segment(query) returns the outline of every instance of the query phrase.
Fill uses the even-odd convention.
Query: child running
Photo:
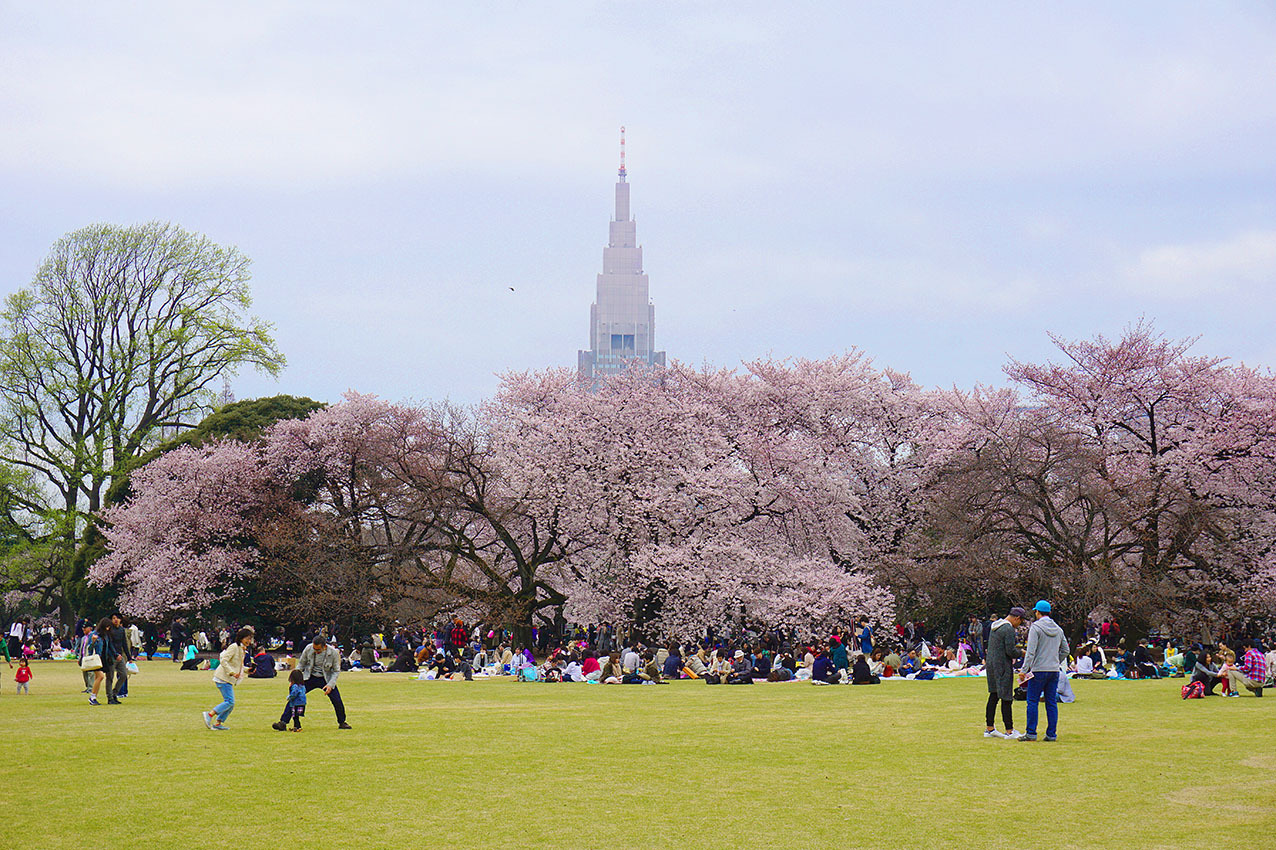
[[[293,723],[293,732],[301,732],[301,718],[304,714],[306,702],[305,677],[300,669],[293,669],[289,675],[290,688],[286,705],[279,721],[271,725],[273,729],[284,732],[290,718]]]
[[[27,693],[29,696],[29,688],[28,683],[32,677],[32,673],[30,668],[28,659],[21,658],[15,675],[16,689],[16,693]]]

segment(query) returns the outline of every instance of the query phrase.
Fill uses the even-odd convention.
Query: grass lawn
[[[36,663],[31,695],[18,697],[6,667],[0,697],[0,805],[6,816],[0,846],[30,848],[299,848],[752,848],[1119,847],[1276,846],[1276,697],[1181,701],[1178,681],[1073,683],[1079,701],[1061,707],[1060,738],[1054,745],[982,738],[983,679],[827,687],[799,684],[709,687],[694,681],[654,687],[519,684],[511,681],[416,682],[401,674],[344,674],[340,684],[354,730],[338,731],[327,699],[312,691],[302,734],[272,731],[284,702],[287,680],[250,680],[239,686],[230,732],[208,732],[198,714],[218,701],[208,671],[180,673],[169,661],[143,662],[124,706],[87,706],[74,664]],[[1021,729],[1025,704],[1014,704]]]

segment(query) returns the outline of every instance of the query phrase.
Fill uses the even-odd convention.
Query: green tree
[[[237,250],[167,223],[130,226],[94,225],[67,235],[55,244],[30,286],[9,296],[0,317],[0,463],[25,474],[39,486],[9,489],[25,528],[37,528],[43,563],[35,576],[28,560],[25,590],[40,590],[47,604],[62,604],[64,616],[71,616],[67,589],[83,579],[84,558],[74,557],[111,484],[134,468],[138,459],[169,436],[190,428],[213,408],[216,382],[245,366],[277,374],[284,364],[267,323],[250,315],[249,260]]]

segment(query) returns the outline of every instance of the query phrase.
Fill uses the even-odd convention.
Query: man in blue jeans
[[[1026,681],[1027,693],[1027,719],[1026,732],[1020,741],[1037,741],[1038,704],[1044,693],[1046,706],[1047,724],[1044,741],[1051,742],[1056,741],[1058,712],[1057,707],[1058,682],[1062,663],[1067,658],[1068,648],[1066,638],[1061,628],[1050,618],[1051,606],[1047,600],[1039,600],[1034,607],[1035,620],[1030,628],[1020,676],[1021,681]]]

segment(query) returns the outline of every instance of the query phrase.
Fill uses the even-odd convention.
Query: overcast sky
[[[244,374],[233,385],[240,398],[284,392],[334,401],[347,387],[388,397],[474,402],[493,393],[499,372],[573,364],[586,336],[616,178],[618,126],[626,125],[632,201],[657,315],[657,345],[678,360],[729,366],[761,355],[822,357],[853,346],[928,385],[1001,383],[1004,362],[1050,357],[1050,330],[1072,338],[1115,333],[1145,314],[1170,336],[1202,335],[1198,351],[1276,366],[1276,12],[1270,4],[1080,3],[1056,4],[541,3],[0,3],[0,289],[24,287],[58,236],[94,222],[171,221],[239,248],[254,260],[255,313],[273,323],[290,365],[279,380]]]

